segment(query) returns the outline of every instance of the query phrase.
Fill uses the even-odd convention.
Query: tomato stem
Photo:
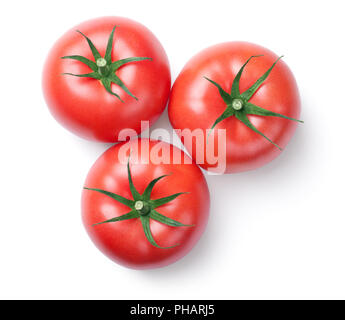
[[[233,109],[237,110],[237,111],[242,109],[243,107],[243,101],[240,99],[234,99],[232,103],[232,105]]]
[[[109,66],[108,68],[107,61],[103,58],[99,58],[99,60],[98,58],[96,62],[98,69],[99,73],[103,76],[106,76],[107,75],[109,71]]]
[[[150,205],[146,202],[139,200],[140,201],[136,201],[134,206],[136,210],[137,210],[140,215],[147,215],[151,210]]]

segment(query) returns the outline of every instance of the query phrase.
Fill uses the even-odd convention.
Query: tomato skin
[[[166,53],[156,37],[146,27],[130,19],[119,17],[103,17],[84,22],[64,34],[55,44],[48,55],[43,72],[43,90],[45,99],[53,116],[66,128],[81,137],[86,139],[107,142],[117,142],[119,132],[125,128],[134,129],[138,135],[141,131],[141,120],[148,120],[150,125],[156,121],[165,108],[170,90],[171,82],[169,62]],[[106,91],[100,81],[90,78],[80,78],[61,74],[66,73],[82,74],[92,72],[89,68],[79,61],[64,59],[60,57],[71,55],[81,55],[94,61],[91,51],[84,37],[75,30],[79,30],[89,37],[103,57],[105,53],[108,39],[112,29],[117,24],[114,39],[112,61],[130,57],[151,57],[153,61],[143,61],[130,63],[120,68],[116,73],[134,95],[138,97],[138,101],[126,94],[119,86],[112,84],[112,90],[123,99],[124,103]]]
[[[164,197],[179,192],[189,192],[156,209],[161,214],[185,224],[196,224],[192,227],[172,227],[150,219],[150,225],[153,236],[158,244],[165,247],[180,244],[176,247],[168,249],[155,248],[146,238],[139,218],[94,226],[93,224],[122,215],[130,211],[128,207],[100,193],[84,189],[82,195],[82,217],[84,225],[93,242],[103,253],[116,262],[127,267],[137,269],[151,269],[165,266],[179,260],[191,250],[203,233],[208,220],[210,201],[208,187],[202,172],[195,163],[187,164],[172,164],[173,154],[184,154],[181,150],[167,143],[145,139],[135,139],[126,143],[132,149],[131,160],[137,154],[133,145],[138,142],[139,156],[143,155],[144,162],[134,163],[130,166],[134,185],[141,195],[151,180],[165,174],[169,175],[158,182],[152,192],[152,199]],[[129,187],[126,163],[121,163],[118,158],[123,142],[110,148],[97,160],[89,172],[85,182],[86,187],[98,188],[118,194],[129,199],[133,199]],[[166,150],[170,150],[170,155],[164,159],[164,164],[154,164],[148,153],[158,146],[162,146]],[[141,147],[145,142],[148,146],[148,150],[141,152]]]
[[[240,93],[244,92],[271,67],[278,56],[266,48],[248,42],[227,42],[210,47],[197,54],[186,64],[173,85],[169,105],[169,116],[172,126],[176,129],[193,129],[201,128],[204,132],[204,149],[207,145],[207,135],[206,130],[211,128],[216,119],[223,113],[226,107],[216,87],[204,79],[204,75],[220,84],[227,92],[231,91],[232,82],[240,68],[251,55],[264,55],[251,61],[245,68],[240,81]],[[226,129],[225,173],[236,173],[256,169],[270,162],[282,152],[261,136],[250,129],[233,116],[218,123],[213,133],[217,138],[217,129]],[[264,83],[250,100],[250,102],[271,111],[298,119],[300,115],[300,98],[297,85],[294,76],[284,61],[280,60]],[[293,135],[297,126],[296,122],[280,118],[248,115],[249,120],[262,132],[282,148],[286,146]],[[205,155],[203,163],[197,163],[206,170],[217,171],[216,166],[208,162]],[[196,159],[196,146],[194,142],[192,147],[185,146],[194,159]],[[215,149],[218,153],[218,146],[215,142]]]

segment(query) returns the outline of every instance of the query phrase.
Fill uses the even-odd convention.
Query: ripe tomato
[[[207,151],[203,155],[201,160],[196,162],[205,169],[216,171],[220,168],[225,168],[224,172],[231,173],[251,170],[262,166],[277,157],[292,137],[296,128],[296,119],[300,114],[300,97],[294,76],[286,64],[272,52],[260,46],[244,42],[228,42],[209,47],[192,58],[184,67],[173,86],[169,104],[169,117],[174,129],[201,129],[203,134],[202,140],[194,139],[192,144],[185,146],[195,160],[198,148],[208,149],[208,139],[214,139],[215,153],[224,152],[223,165],[211,163],[206,157]],[[225,129],[225,145],[218,145],[219,129]],[[186,138],[178,132],[184,144]],[[209,129],[213,129],[209,137]]]
[[[148,120],[150,124],[156,121],[165,108],[170,90],[170,67],[165,51],[155,36],[144,26],[134,21],[119,17],[104,17],[84,22],[66,33],[56,42],[49,54],[44,67],[43,76],[43,89],[45,98],[52,114],[63,126],[83,138],[107,142],[118,142],[118,134],[123,129],[134,129],[138,134],[145,128],[141,128],[141,120]]]
[[[167,143],[145,139],[136,139],[128,142],[115,145],[106,151],[95,163],[88,174],[82,196],[82,216],[85,227],[89,235],[97,247],[110,258],[118,263],[131,268],[140,269],[163,267],[176,261],[188,253],[200,238],[207,224],[210,203],[207,184],[201,171],[183,151]],[[191,162],[172,163],[183,156]],[[132,161],[138,157],[138,161]]]

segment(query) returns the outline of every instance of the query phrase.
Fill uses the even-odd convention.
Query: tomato
[[[141,120],[147,120],[150,125],[156,121],[165,108],[169,94],[171,81],[169,63],[165,51],[155,36],[144,26],[127,18],[115,17],[104,17],[85,22],[68,31],[55,44],[49,54],[44,67],[43,76],[43,89],[45,98],[51,112],[58,122],[69,130],[86,139],[108,142],[115,142],[119,140],[119,132],[123,129],[132,129],[129,135],[136,135],[146,128],[141,126]]]
[[[115,145],[106,151],[96,162],[91,169],[86,179],[82,197],[82,214],[83,222],[88,233],[95,244],[103,253],[116,262],[127,267],[138,269],[144,269],[162,267],[172,263],[183,257],[192,249],[203,233],[208,219],[210,202],[207,184],[201,171],[195,163],[181,150],[168,143],[145,139],[135,139],[128,142]],[[184,157],[188,161],[175,161]]]
[[[179,75],[173,86],[169,104],[169,118],[174,128],[182,130],[188,129],[192,131],[199,129],[202,133],[202,139],[195,139],[185,147],[201,167],[207,170],[216,171],[222,168],[223,172],[230,173],[240,172],[255,169],[266,164],[278,156],[294,134],[296,127],[300,111],[300,99],[297,85],[294,76],[286,64],[272,52],[265,48],[254,44],[243,42],[228,42],[209,47],[196,55],[187,63]],[[213,163],[207,159],[207,152],[213,152],[210,148],[197,160],[197,149],[208,149],[210,140],[214,140],[214,154],[224,153],[217,163]],[[224,130],[224,144],[219,142],[220,129]],[[186,137],[177,132],[185,144]]]

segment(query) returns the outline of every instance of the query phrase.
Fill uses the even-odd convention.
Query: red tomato
[[[202,51],[191,59],[182,70],[173,86],[169,106],[169,117],[174,129],[187,129],[194,130],[200,128],[203,133],[203,139],[186,146],[192,157],[196,159],[196,148],[208,148],[207,131],[224,112],[230,112],[223,120],[216,124],[209,139],[215,138],[215,150],[216,154],[224,149],[224,156],[223,165],[211,163],[207,160],[205,151],[201,160],[196,162],[205,169],[217,171],[216,167],[225,168],[225,172],[230,173],[251,170],[262,166],[277,157],[282,152],[278,147],[284,148],[294,134],[296,127],[296,122],[279,116],[281,115],[296,119],[300,114],[300,99],[298,89],[293,75],[287,65],[272,52],[260,46],[244,42],[229,42],[213,46]],[[250,87],[276,62],[270,74],[266,74],[267,78],[256,89],[253,95],[248,94]],[[219,133],[218,129],[226,129],[225,135],[226,145],[218,145],[217,140]],[[238,88],[233,88],[234,79],[246,61],[248,62],[244,69],[239,81]],[[254,57],[248,61],[252,55],[264,55],[259,57]],[[182,136],[182,143],[186,139]],[[235,102],[237,96],[240,100]]]
[[[44,67],[43,76],[43,89],[45,98],[52,114],[62,125],[79,136],[88,139],[107,142],[116,142],[120,131],[125,128],[134,129],[138,135],[141,131],[141,120],[148,120],[150,124],[156,121],[165,108],[170,90],[170,71],[169,64],[165,51],[155,36],[144,26],[134,21],[119,17],[104,17],[84,22],[66,33],[56,42],[49,54]],[[133,61],[125,59],[133,57],[146,58]],[[98,52],[92,52],[90,47],[92,43]],[[107,48],[109,39],[113,41],[110,45],[108,53]],[[111,63],[116,61],[122,61],[122,65]],[[83,61],[78,60],[76,56],[82,56]],[[91,75],[84,77],[69,75]],[[92,41],[90,45],[85,37]],[[112,36],[113,27],[116,27]]]
[[[106,151],[96,162],[91,169],[87,177],[82,197],[82,216],[85,227],[89,235],[98,248],[106,255],[118,263],[131,268],[144,269],[162,267],[172,263],[183,257],[192,249],[203,233],[208,220],[210,200],[207,184],[201,171],[183,151],[167,143],[145,139],[136,139],[128,142],[115,145]],[[145,200],[145,190],[153,179],[157,179],[151,193],[150,200]],[[133,184],[131,191],[127,165],[129,150],[131,150],[130,161],[128,165]],[[173,163],[173,159],[181,159],[182,155],[191,162]],[[143,202],[150,206],[146,212],[139,212],[144,207]],[[157,221],[157,216],[153,216],[153,211],[158,212],[162,221]],[[163,163],[157,163],[159,158],[163,159]],[[130,217],[126,221],[119,217]],[[139,161],[133,162],[138,155]],[[128,213],[132,216],[123,216]]]

